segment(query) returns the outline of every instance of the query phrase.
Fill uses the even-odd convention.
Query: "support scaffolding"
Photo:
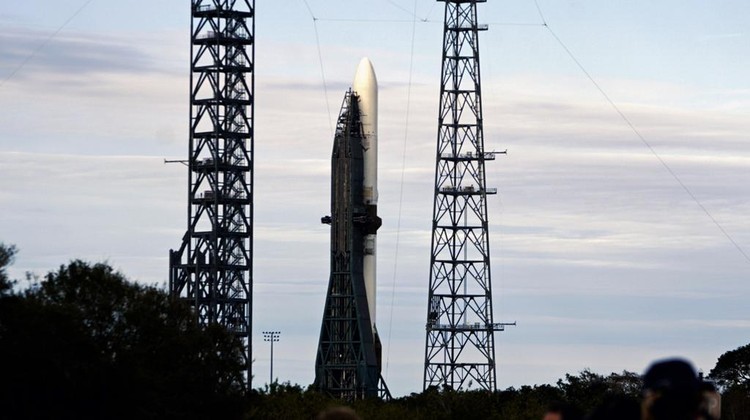
[[[254,0],[192,0],[191,49],[190,130],[188,168],[188,227],[179,250],[170,250],[170,293],[192,304],[200,325],[221,324],[245,343],[244,362],[246,368],[244,377],[236,379],[238,383],[249,388],[251,379],[252,277],[253,190],[254,38]]]

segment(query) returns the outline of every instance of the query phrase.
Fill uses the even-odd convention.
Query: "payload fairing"
[[[360,62],[356,72],[352,88],[359,98],[360,120],[363,134],[362,145],[364,151],[363,164],[364,168],[363,195],[364,202],[368,216],[377,220],[377,226],[365,235],[363,267],[363,271],[371,323],[376,334],[376,277],[377,243],[376,229],[380,227],[380,220],[377,215],[378,189],[377,191],[378,175],[378,91],[377,81],[372,64],[369,59],[363,58]]]
[[[331,215],[323,218],[322,222],[331,225],[331,270],[316,361],[315,387],[338,398],[349,400],[377,396],[390,397],[381,375],[381,346],[376,327],[376,233],[382,222],[377,214],[378,96],[377,81],[371,62],[365,57],[359,64],[352,87],[345,96],[338,120],[332,154]]]

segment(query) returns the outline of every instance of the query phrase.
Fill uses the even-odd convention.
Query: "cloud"
[[[335,92],[344,92],[352,86],[345,83],[339,82],[328,83],[324,86],[322,82],[313,82],[291,81],[286,80],[284,81],[276,81],[268,83],[264,86],[274,91],[283,91],[299,93],[303,93],[309,91],[316,93],[320,93],[323,92],[324,87]]]
[[[701,42],[717,42],[731,39],[735,39],[743,37],[745,35],[742,33],[720,33],[718,34],[708,34],[704,35],[699,38]]]
[[[184,153],[184,140],[187,136],[185,93],[188,89],[188,74],[182,65],[187,59],[184,37],[172,33],[100,34],[95,37],[88,33],[65,30],[42,48],[0,88],[0,103],[5,111],[0,116],[0,123],[6,128],[0,136],[0,149],[41,153],[91,154],[151,154],[171,157],[176,150]],[[6,38],[0,44],[0,62],[5,64],[0,74],[8,74],[46,41],[48,34],[37,30],[11,27],[0,36]]]
[[[41,79],[51,74],[68,77],[74,75],[76,79],[102,73],[115,74],[140,73],[149,73],[159,70],[154,57],[133,44],[133,40],[104,35],[93,38],[90,34],[65,31],[50,39],[49,34],[36,30],[13,27],[5,29],[0,36],[0,62],[5,63],[4,73],[8,74],[13,69],[28,59],[22,70],[13,77],[20,79]]]
[[[128,274],[149,282],[165,281],[163,270],[149,271],[154,257],[163,255],[162,263],[166,263],[166,251],[170,245],[168,238],[173,235],[179,240],[184,222],[177,222],[181,213],[178,198],[185,193],[176,187],[184,178],[157,158],[129,156],[119,157],[101,156],[47,155],[1,152],[0,156],[2,176],[12,180],[1,194],[6,216],[2,221],[3,241],[18,244],[21,253],[15,267],[16,273],[31,270],[42,274],[69,259],[80,258],[95,260],[109,259],[119,267],[123,258],[130,258]]]

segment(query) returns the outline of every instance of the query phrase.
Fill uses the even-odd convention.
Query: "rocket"
[[[373,220],[380,220],[377,215],[378,189],[378,97],[378,88],[376,76],[371,61],[367,58],[363,58],[357,68],[352,86],[352,90],[359,98],[360,119],[363,133],[363,165],[364,169],[363,192],[363,197],[368,216]],[[377,239],[376,232],[379,224],[373,229],[369,229],[364,239],[363,273],[371,321],[374,333],[377,334],[376,326],[376,287]]]
[[[377,231],[383,222],[377,214],[378,192],[378,94],[377,81],[372,64],[366,57],[359,62],[351,89],[345,95],[338,121],[333,145],[331,167],[331,215],[321,218],[322,223],[331,225],[331,270],[316,361],[316,387],[339,398],[350,399],[359,396],[390,395],[381,374],[382,360],[382,347],[376,326],[376,299]]]

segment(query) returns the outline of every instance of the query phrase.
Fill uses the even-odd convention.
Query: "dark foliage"
[[[9,294],[11,291],[14,283],[9,279],[6,271],[6,267],[12,264],[16,251],[15,246],[8,246],[0,242],[0,297]]]
[[[245,394],[234,385],[241,372],[241,343],[220,327],[201,328],[197,326],[190,308],[169,298],[162,290],[130,283],[109,266],[75,261],[46,276],[43,281],[23,292],[15,292],[4,268],[13,261],[16,248],[0,244],[0,408],[0,418],[19,419],[73,418],[142,419],[220,419],[315,419],[319,413],[337,406],[350,406],[365,420],[409,418],[414,420],[483,419],[539,420],[552,403],[563,402],[590,414],[590,419],[638,419],[641,376],[632,372],[615,373],[605,376],[585,370],[576,375],[567,375],[554,385],[525,386],[492,393],[481,391],[456,392],[450,389],[433,388],[386,402],[376,399],[352,402],[334,400],[312,389],[286,383],[271,386]],[[750,349],[749,345],[724,353],[709,376],[722,386],[723,419],[750,420]]]
[[[249,408],[246,415],[252,419],[312,419],[324,409],[343,404],[334,400],[309,388],[305,391],[298,385],[274,383],[261,390],[253,390],[249,396]]]
[[[750,396],[746,390],[735,388],[731,388],[722,393],[721,407],[722,420],[750,420]]]
[[[304,390],[300,387],[288,384],[276,385],[254,393],[251,397],[250,419],[314,419],[321,411],[335,406],[350,405],[364,420],[411,419],[417,420],[488,419],[538,420],[543,417],[546,410],[553,402],[568,401],[575,405],[576,399],[583,399],[586,392],[591,400],[609,403],[617,395],[631,404],[637,401],[619,392],[632,392],[631,379],[639,377],[633,373],[614,374],[604,377],[585,371],[578,376],[569,375],[555,387],[550,385],[526,386],[517,389],[511,388],[499,392],[474,391],[458,392],[448,389],[431,388],[421,393],[416,393],[387,402],[376,399],[357,401],[350,403],[330,399],[312,389]],[[587,403],[582,409],[594,405]]]
[[[750,344],[726,352],[719,357],[716,365],[709,374],[709,378],[716,381],[722,391],[722,418],[733,420],[750,420]]]
[[[623,396],[638,400],[640,393],[642,385],[640,375],[625,371],[621,374],[613,373],[606,377],[592,372],[586,368],[578,376],[567,374],[565,379],[558,380],[557,385],[562,392],[566,401],[588,412],[607,403],[615,396]]]
[[[750,344],[723,353],[719,358],[716,365],[709,374],[709,378],[715,380],[721,387],[726,389],[733,388],[741,388],[750,391]]]
[[[75,261],[46,276],[41,283],[22,293],[3,296],[0,305],[0,403],[7,418],[227,418],[238,417],[243,409],[243,398],[234,380],[241,371],[241,344],[221,327],[199,328],[189,308],[158,289],[132,284],[106,264],[91,265],[80,261]]]

